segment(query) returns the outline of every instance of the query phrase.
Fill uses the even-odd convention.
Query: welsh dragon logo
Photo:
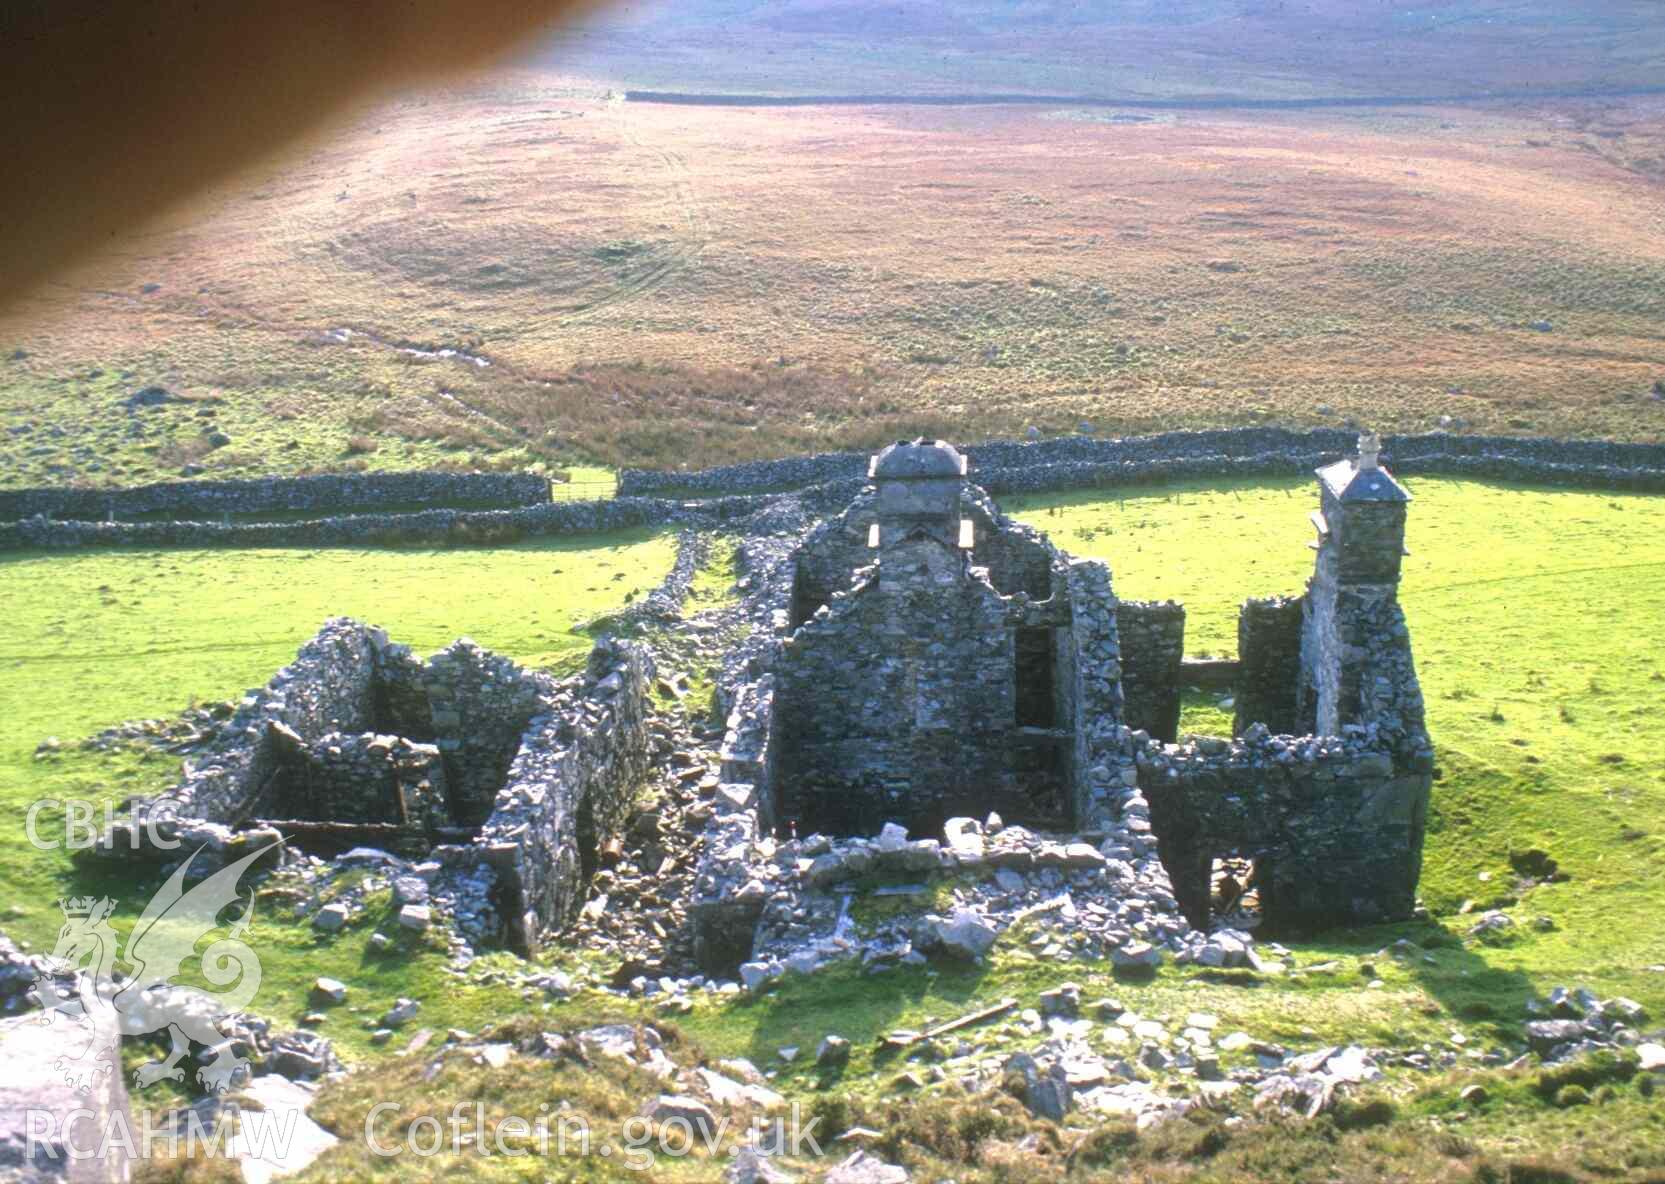
[[[133,1081],[141,1088],[163,1079],[186,1080],[181,1063],[193,1041],[206,1050],[197,1078],[205,1089],[217,1094],[231,1087],[248,1064],[216,1025],[218,1018],[241,1010],[254,998],[261,980],[260,962],[243,938],[252,920],[254,895],[251,889],[245,899],[237,887],[244,871],[279,844],[273,843],[219,869],[188,890],[185,877],[201,848],[185,860],[150,900],[130,932],[125,950],[110,920],[116,899],[87,897],[59,901],[66,918],[55,947],[33,989],[45,1010],[37,1023],[66,1026],[63,1037],[69,1048],[55,1063],[69,1085],[86,1092],[119,1063],[119,1038],[167,1030],[172,1045],[166,1056],[138,1067]],[[201,990],[174,983],[203,937],[225,926],[219,915],[234,904],[242,906],[226,934],[200,952],[200,977],[215,989]],[[117,959],[132,969],[118,975]]]

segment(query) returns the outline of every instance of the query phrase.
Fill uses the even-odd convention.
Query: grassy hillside
[[[1631,996],[1665,1012],[1665,944],[1654,921],[1665,893],[1665,777],[1656,758],[1665,734],[1665,661],[1656,626],[1665,616],[1665,499],[1524,489],[1429,478],[1415,482],[1405,596],[1440,766],[1423,886],[1434,922],[1331,935],[1293,947],[1300,965],[1332,967],[1252,990],[1171,968],[1147,986],[1112,982],[1106,967],[1040,960],[1011,938],[987,971],[900,971],[855,982],[843,971],[792,981],[766,1000],[701,1005],[676,1023],[702,1054],[774,1061],[773,1049],[837,1032],[856,1042],[856,1061],[839,1090],[876,1098],[892,1074],[869,1075],[871,1038],[893,1026],[915,1026],[1012,993],[1027,999],[1068,976],[1152,1015],[1209,1009],[1227,1026],[1300,1046],[1326,1040],[1444,1048],[1455,1031],[1475,1051],[1514,1038],[1526,998],[1564,981]],[[11,557],[0,563],[0,592],[14,609],[0,692],[9,709],[0,774],[14,811],[39,796],[101,798],[161,788],[176,773],[173,757],[78,750],[77,737],[132,715],[158,715],[262,681],[329,612],[358,612],[426,650],[463,633],[522,660],[566,663],[588,640],[571,627],[657,579],[670,560],[670,539],[637,535],[488,551],[171,551]],[[1013,502],[1020,514],[1074,552],[1108,557],[1122,596],[1184,598],[1191,608],[1191,650],[1230,651],[1233,607],[1245,595],[1297,590],[1308,569],[1306,482],[1242,482],[1211,490],[1183,484],[1116,500],[1062,494]],[[257,1007],[281,1022],[299,1017],[312,976],[329,973],[353,985],[353,1007],[332,1012],[323,1029],[350,1056],[379,1065],[362,1020],[401,994],[422,999],[424,1026],[470,1028],[524,1013],[553,1026],[645,1013],[643,1005],[586,993],[569,1005],[527,1000],[491,971],[511,964],[502,955],[482,960],[466,983],[443,973],[444,950],[417,940],[386,956],[367,949],[374,917],[325,939],[290,917],[282,899],[263,899],[255,933],[268,975]],[[1575,1129],[1522,1086],[1519,1096],[1462,1130],[1469,1150],[1562,1156],[1618,1174],[1657,1159],[1658,1132],[1614,1139],[1615,1125],[1641,1121],[1631,1102],[1588,1112]],[[40,947],[53,941],[57,897],[71,890],[142,898],[146,885],[73,876],[63,854],[33,851],[14,828],[0,877],[7,931]],[[1455,1152],[1433,1150],[1417,1125],[1451,1106],[1461,1076],[1443,1084],[1412,1080],[1403,1124],[1362,1143],[1349,1135],[1327,1153],[1378,1165],[1396,1147],[1422,1165],[1411,1178],[1436,1180]],[[1236,1168],[1319,1179],[1287,1157],[1318,1154],[1311,1131],[1261,1144],[1244,1132]],[[1530,846],[1549,851],[1569,878],[1521,891],[1508,857]],[[1507,907],[1520,923],[1495,943],[1466,940],[1465,907]],[[397,1086],[377,1075],[331,1104],[350,1130],[364,1091]],[[815,1073],[800,1062],[777,1083],[795,1095],[821,1097]],[[1376,952],[1400,935],[1420,943],[1426,959],[1387,959]],[[709,595],[725,580],[730,553],[721,548],[699,586]],[[884,1113],[870,1118],[901,1131],[935,1110]],[[34,746],[49,733],[67,742],[57,755],[36,759]],[[545,958],[572,966],[590,956],[557,948]],[[482,1078],[474,1087],[507,1104],[499,1082]],[[1384,986],[1360,990],[1364,965]]]
[[[392,103],[304,153],[225,187],[47,290],[0,324],[0,483],[135,483],[201,465],[211,475],[354,466],[700,465],[938,432],[961,440],[1091,425],[1109,432],[1275,421],[1659,439],[1664,434],[1665,240],[1658,215],[1665,174],[1665,100],[1258,114],[1069,108],[696,109],[609,102],[533,75]],[[152,383],[187,401],[131,411],[123,400]]]

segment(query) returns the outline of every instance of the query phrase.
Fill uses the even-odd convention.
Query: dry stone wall
[[[650,692],[656,668],[648,651],[637,643],[603,639],[592,652],[584,675],[563,688],[552,711],[531,724],[487,819],[472,847],[496,873],[489,895],[502,920],[504,941],[519,950],[537,947],[542,932],[567,924],[583,902],[582,888],[600,841],[617,830],[648,775]]]
[[[1073,651],[1069,665],[1073,681],[1072,708],[1074,735],[1072,780],[1075,797],[1074,823],[1083,830],[1107,823],[1118,816],[1118,804],[1136,783],[1126,713],[1125,688],[1126,660],[1108,566],[1096,560],[1070,559],[1067,569],[1067,589],[1073,613],[1069,638]]]
[[[716,527],[767,512],[791,489],[807,508],[835,514],[862,490],[868,457],[838,452],[674,474],[636,469],[621,472],[617,498],[586,502],[544,503],[503,510],[436,509],[409,513],[341,513],[308,521],[270,523],[178,520],[133,522],[54,518],[18,493],[0,493],[0,550],[94,546],[485,545],[644,526]],[[976,481],[991,494],[1127,487],[1193,477],[1294,476],[1346,453],[1352,433],[1327,429],[1303,432],[1274,428],[1243,428],[1103,440],[1087,436],[1023,443],[992,443],[968,449]],[[1401,474],[1436,474],[1644,492],[1665,491],[1665,444],[1432,434],[1386,437],[1384,459]],[[81,504],[85,491],[45,491],[39,495],[48,503],[61,492],[78,513],[103,519],[108,505]],[[387,476],[452,478],[450,474],[396,474]],[[468,499],[434,495],[449,504]],[[994,568],[998,561],[985,556],[978,560]]]
[[[554,503],[512,510],[474,511],[439,509],[408,513],[363,514],[274,523],[183,521],[113,522],[56,520],[38,516],[0,525],[0,549],[38,548],[57,549],[96,546],[235,546],[239,547],[401,545],[477,546],[512,543],[529,538],[589,534],[642,526],[658,526],[685,521],[705,523],[725,521],[761,509],[758,499],[728,499],[691,508],[682,503],[653,499],[623,499]]]
[[[104,489],[49,487],[0,490],[0,522],[37,516],[98,521],[156,514],[182,519],[194,516],[272,512],[319,511],[334,515],[410,507],[442,507],[507,508],[537,505],[550,502],[549,479],[533,473],[447,473],[434,470],[367,474],[332,474],[240,480],[167,482],[135,487]]]
[[[992,493],[1113,485],[1205,474],[1302,474],[1349,452],[1357,431],[1338,429],[1295,430],[1267,427],[1172,432],[1140,437],[1102,439],[1085,435],[1026,442],[995,442],[966,448],[974,481]],[[1384,437],[1384,457],[1398,473],[1443,473],[1586,484],[1612,488],[1665,489],[1665,444],[1431,433]],[[861,482],[869,459],[862,453],[830,453],[680,472],[628,469],[620,472],[619,494],[633,496],[672,492],[694,496],[759,493],[829,482]]]

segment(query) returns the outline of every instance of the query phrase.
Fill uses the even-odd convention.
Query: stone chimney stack
[[[1329,549],[1335,582],[1342,585],[1370,585],[1397,586],[1401,571],[1409,494],[1379,462],[1380,438],[1373,432],[1359,437],[1358,455],[1319,469],[1321,506],[1315,521],[1320,533],[1319,546],[1321,556]]]
[[[1404,548],[1408,493],[1379,462],[1380,440],[1373,432],[1360,436],[1358,455],[1318,469],[1321,508],[1311,516],[1318,531],[1317,559],[1303,607],[1302,682],[1296,708],[1303,730],[1333,735],[1348,725],[1361,722],[1373,640],[1399,611],[1396,598]]]
[[[870,544],[881,551],[922,530],[951,548],[965,546],[960,518],[961,494],[967,469],[966,458],[946,442],[922,438],[911,441],[898,441],[873,457],[868,474],[877,488],[877,523]]]

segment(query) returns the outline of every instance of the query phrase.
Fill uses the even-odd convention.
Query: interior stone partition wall
[[[1254,723],[1261,722],[1273,733],[1294,733],[1302,730],[1298,724],[1297,699],[1302,680],[1302,637],[1306,603],[1303,596],[1250,599],[1241,606],[1238,625],[1238,669],[1234,692],[1234,734],[1241,734]]]
[[[1185,606],[1173,601],[1143,602],[1119,601],[1117,615],[1122,654],[1122,681],[1128,725],[1169,743],[1177,738],[1181,712],[1181,680],[1185,641]]]

